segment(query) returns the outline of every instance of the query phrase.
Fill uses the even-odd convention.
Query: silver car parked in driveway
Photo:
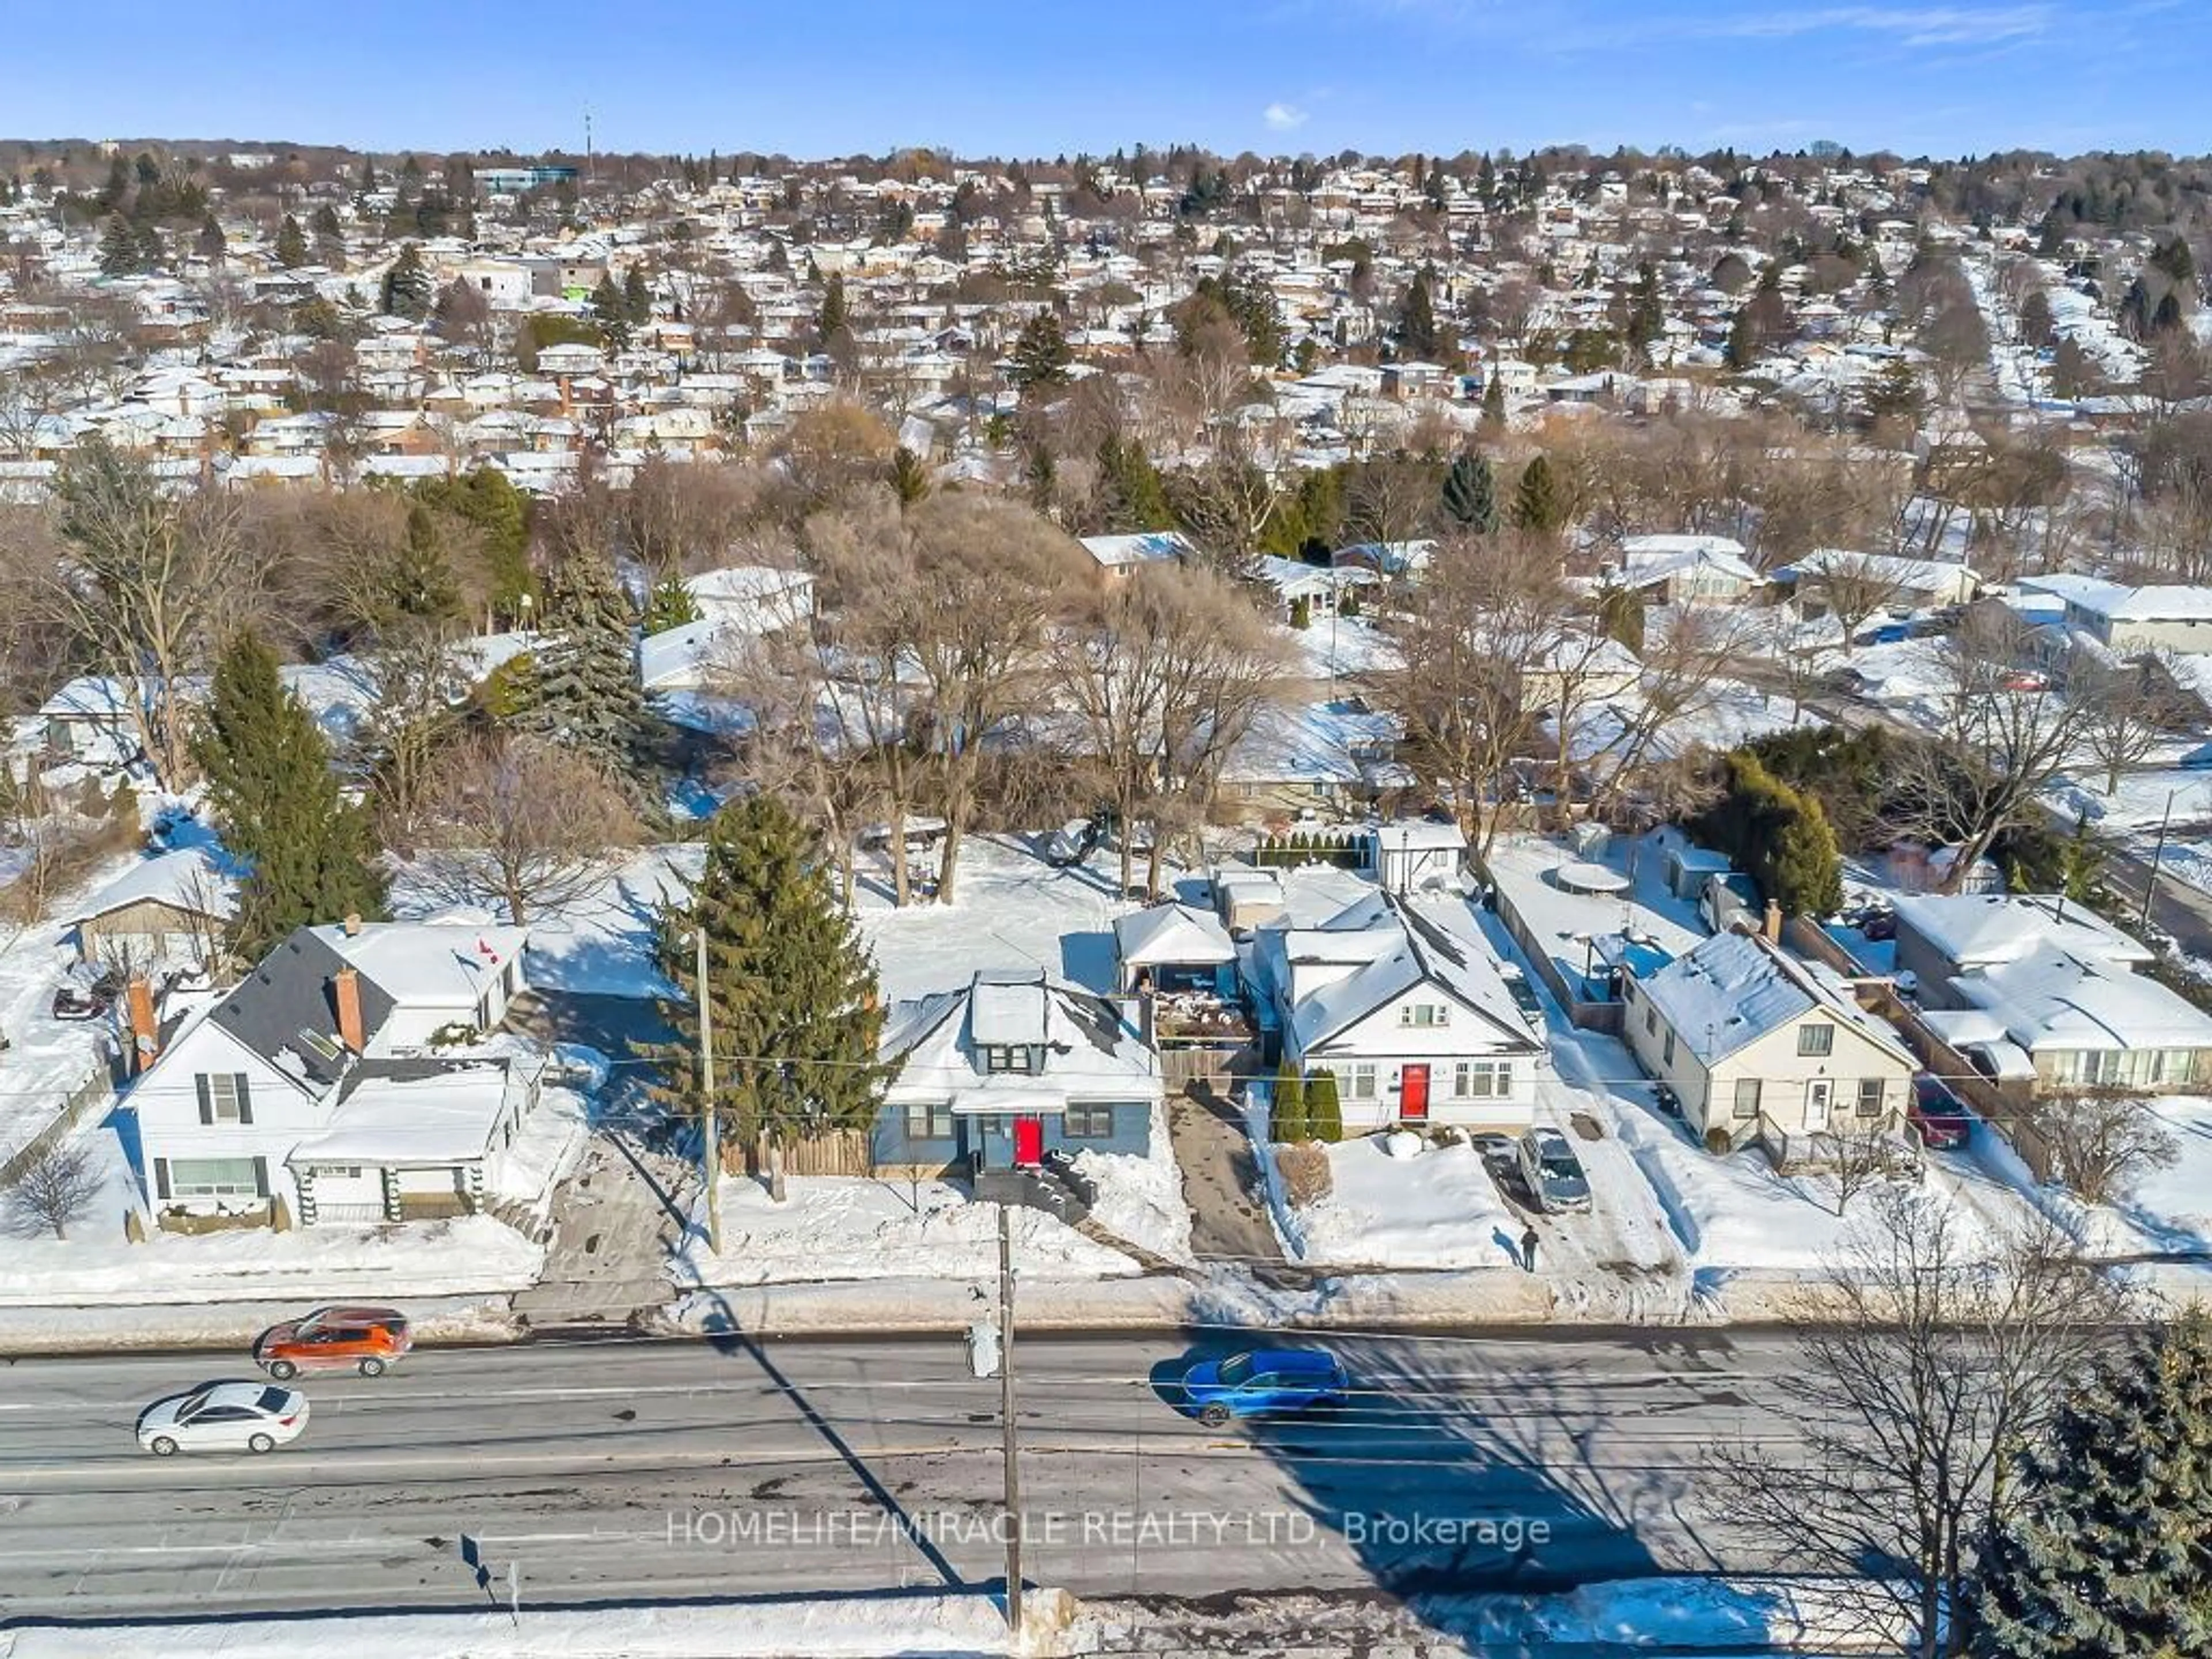
[[[1592,1195],[1584,1170],[1565,1135],[1553,1128],[1536,1127],[1523,1133],[1516,1142],[1517,1163],[1523,1181],[1538,1206],[1547,1213],[1589,1211],[1592,1206]]]

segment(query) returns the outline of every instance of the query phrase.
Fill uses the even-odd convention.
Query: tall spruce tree
[[[590,295],[589,303],[593,320],[598,325],[607,349],[618,352],[627,348],[631,336],[631,323],[622,293],[610,274],[603,274]]]
[[[137,235],[129,221],[119,213],[111,214],[104,223],[98,247],[99,267],[103,276],[112,277],[131,275],[143,269],[142,251]]]
[[[287,213],[282,220],[275,242],[275,256],[279,265],[287,269],[297,268],[308,263],[309,252],[307,241],[301,226],[294,216]]]
[[[1160,476],[1140,443],[1133,439],[1109,434],[1098,449],[1099,486],[1109,532],[1125,533],[1170,529],[1176,522]]]
[[[227,848],[250,865],[228,942],[240,959],[256,959],[299,926],[382,915],[386,886],[366,814],[343,797],[322,732],[303,702],[282,685],[274,652],[250,634],[235,641],[218,660],[204,719],[193,740],[193,757],[206,775],[209,802]]]
[[[2142,1334],[2055,1412],[2046,1438],[2021,1458],[2015,1498],[1998,1521],[1986,1546],[1972,1650],[1978,1659],[2176,1659],[2212,1654],[2212,1328],[2200,1311]]]
[[[623,308],[627,320],[635,327],[641,327],[651,322],[653,316],[653,301],[650,285],[641,265],[633,264],[625,276],[623,287]]]
[[[781,1152],[807,1135],[872,1125],[888,1074],[877,1053],[883,1019],[873,964],[832,890],[828,868],[812,834],[775,798],[763,793],[726,805],[709,826],[704,868],[685,905],[664,911],[658,934],[659,964],[679,993],[659,1006],[677,1042],[639,1047],[640,1055],[659,1065],[656,1097],[679,1114],[700,1115],[707,1102],[696,1064],[700,1026],[694,928],[705,933],[715,1067],[714,1105],[734,1137],[761,1144],[780,1199]]]
[[[385,313],[418,321],[427,318],[435,300],[434,286],[416,242],[406,242],[384,276],[380,293],[380,308]]]
[[[1515,527],[1540,534],[1555,534],[1564,528],[1569,516],[1562,489],[1546,457],[1540,453],[1531,459],[1521,475],[1512,503],[1511,518]]]
[[[1396,341],[1399,357],[1404,360],[1426,362],[1437,358],[1443,345],[1434,312],[1429,270],[1425,267],[1417,272],[1401,297],[1396,320]]]
[[[1486,459],[1470,449],[1455,459],[1442,485],[1441,503],[1445,519],[1460,529],[1477,534],[1489,534],[1497,529],[1498,514],[1494,475]]]
[[[1056,386],[1066,382],[1073,355],[1057,318],[1048,310],[1031,317],[1022,329],[1012,350],[1010,377],[1017,386],[1025,390],[1032,387]]]
[[[1507,418],[1504,385],[1493,365],[1486,374],[1481,408],[1481,421],[1487,431],[1493,434],[1504,432]]]
[[[614,778],[624,778],[635,763],[646,720],[646,708],[637,674],[631,605],[611,563],[599,555],[586,553],[571,556],[557,573],[548,597],[547,635],[536,657],[534,697],[521,722],[526,727],[594,759]]]
[[[848,308],[842,276],[832,273],[824,283],[823,298],[817,319],[817,334],[824,341],[846,325],[848,320]]]

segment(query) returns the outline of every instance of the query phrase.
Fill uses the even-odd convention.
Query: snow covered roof
[[[1764,580],[1762,574],[1747,561],[1741,544],[1726,537],[1694,535],[1646,535],[1625,538],[1621,544],[1621,563],[1626,580],[1631,586],[1648,586],[1689,571],[1706,568],[1751,585]]]
[[[1792,573],[1820,574],[1834,569],[1852,576],[1863,575],[1911,592],[1936,596],[1954,592],[1970,593],[1980,586],[1978,575],[1966,563],[1830,548],[1816,549],[1790,568]]]
[[[527,928],[444,923],[386,922],[362,924],[357,933],[349,933],[343,923],[302,929],[386,994],[398,1006],[472,1010],[482,997],[488,977],[520,955],[528,940]]]
[[[902,1064],[885,1097],[891,1103],[949,1101],[957,1112],[1056,1112],[1072,1103],[1152,1102],[1163,1095],[1158,1055],[1139,1031],[1125,1004],[1049,979],[1040,969],[979,971],[968,986],[899,1003],[888,1011],[878,1052]],[[1030,1072],[988,1071],[983,1049],[997,1048],[1042,1049],[1041,1066]]]
[[[2134,964],[2151,960],[2154,952],[2077,902],[2056,895],[1995,894],[1899,896],[1895,908],[1899,928],[1909,927],[1956,968],[1971,969],[2020,959],[2045,945],[2118,964]]]
[[[138,903],[150,902],[218,920],[227,920],[235,914],[237,876],[222,858],[205,846],[192,846],[148,858],[138,862],[90,896],[70,921],[74,924],[93,920]]]
[[[1954,977],[1949,983],[1960,996],[2003,1022],[2007,1036],[2030,1054],[2051,1050],[2212,1049],[2212,1018],[2166,987],[2100,959],[2073,954],[2054,944],[2039,943],[2027,954]]]
[[[2020,586],[2061,599],[2069,606],[2115,621],[2212,621],[2212,587],[2177,585],[2133,587],[2085,575],[2063,574],[2023,578]]]
[[[1130,534],[1094,536],[1079,538],[1079,545],[1104,569],[1122,569],[1142,562],[1169,562],[1193,557],[1194,550],[1180,532],[1157,532]]]
[[[463,1061],[368,1060],[353,1068],[342,1086],[336,1110],[325,1132],[299,1142],[286,1158],[293,1168],[325,1164],[442,1165],[483,1158],[504,1115],[510,1079],[506,1059],[477,1059]]]
[[[1114,928],[1120,960],[1127,966],[1222,964],[1236,961],[1236,946],[1218,918],[1209,912],[1177,903],[1155,906],[1116,918]]]
[[[1713,935],[1640,982],[1644,995],[1688,1051],[1707,1067],[1783,1026],[1817,1010],[1854,1027],[1908,1066],[1912,1056],[1894,1033],[1861,1011],[1839,985],[1813,972],[1759,935],[1726,932]]]
[[[1330,1041],[1415,988],[1432,985],[1476,1017],[1478,1042],[1484,1051],[1540,1052],[1513,1003],[1489,947],[1468,927],[1455,925],[1468,915],[1464,903],[1401,900],[1377,890],[1365,895],[1317,928],[1266,930],[1262,937],[1273,960],[1266,969],[1288,991],[1290,1025],[1301,1054],[1325,1050]]]
[[[697,602],[756,602],[787,595],[794,599],[811,593],[814,578],[804,571],[768,566],[738,565],[714,569],[685,579],[684,586]]]

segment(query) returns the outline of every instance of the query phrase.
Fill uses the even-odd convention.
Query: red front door
[[[1408,1065],[1401,1067],[1401,1118],[1407,1120],[1425,1120],[1428,1116],[1430,1068],[1427,1065]]]
[[[1024,1116],[1016,1118],[1013,1127],[1014,1162],[1017,1167],[1031,1167],[1040,1164],[1042,1156],[1042,1125],[1041,1117]]]

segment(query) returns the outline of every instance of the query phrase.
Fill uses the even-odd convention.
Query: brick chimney
[[[365,1031],[357,970],[348,965],[333,975],[332,984],[339,1041],[357,1055],[365,1051]]]
[[[1771,943],[1779,944],[1782,939],[1784,917],[1778,905],[1770,899],[1765,907],[1762,930],[1765,938]]]
[[[359,936],[363,921],[358,913],[349,913],[343,918],[343,927],[345,935],[349,938]]]
[[[143,975],[131,977],[126,993],[127,1018],[131,1040],[131,1071],[134,1075],[142,1073],[150,1066],[160,1053],[159,1025],[150,983]]]

